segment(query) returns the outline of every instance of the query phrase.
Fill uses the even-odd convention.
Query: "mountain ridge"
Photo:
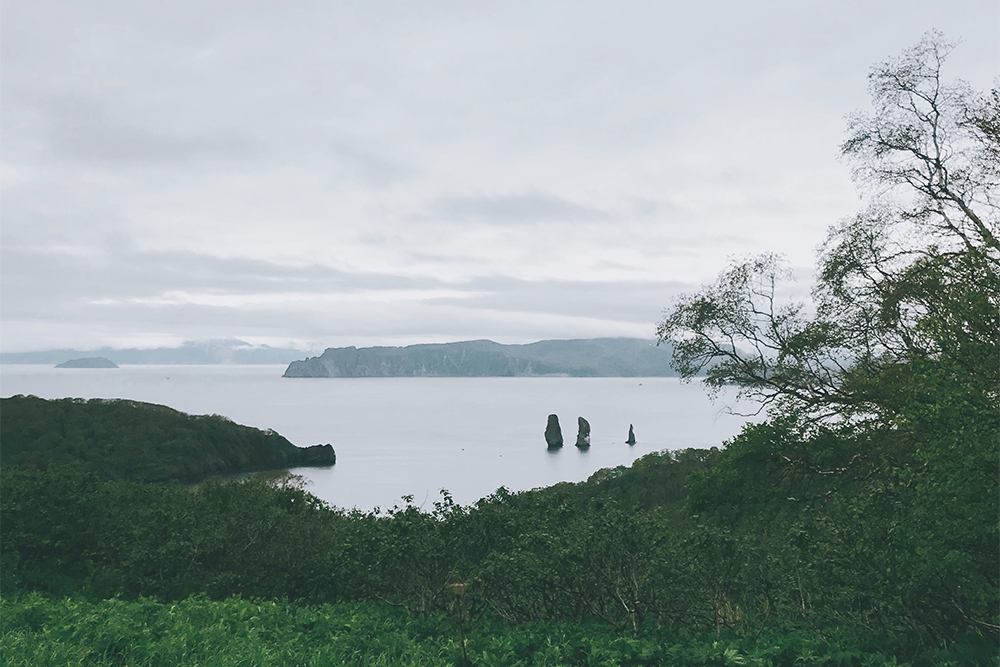
[[[223,339],[203,341],[187,341],[177,347],[139,348],[104,348],[87,350],[69,349],[57,349],[29,352],[18,352],[0,353],[0,364],[57,364],[83,357],[104,357],[119,365],[204,365],[227,364],[289,364],[310,350],[287,347],[279,348],[266,345],[254,345],[238,339]]]

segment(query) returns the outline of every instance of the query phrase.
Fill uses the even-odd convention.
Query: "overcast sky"
[[[932,28],[961,43],[945,73],[986,89],[1000,72],[1000,5],[994,0],[622,2],[341,2],[6,0],[2,4],[2,193],[0,222],[0,346],[10,352],[60,347],[155,346],[216,337],[312,347],[433,342],[483,338],[509,343],[603,336],[653,337],[654,326],[673,296],[709,281],[734,257],[770,250],[785,253],[808,291],[815,248],[829,226],[861,206],[846,165],[837,160],[847,112],[868,106],[866,75],[872,64],[898,54]]]

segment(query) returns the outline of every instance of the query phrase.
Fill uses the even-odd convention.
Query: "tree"
[[[939,71],[953,47],[934,31],[900,57],[876,65],[868,76],[875,112],[851,114],[842,154],[852,164],[855,181],[870,194],[866,209],[831,229],[819,256],[819,280],[813,292],[816,314],[808,317],[803,304],[778,304],[775,287],[789,276],[779,255],[765,254],[733,266],[702,292],[681,297],[656,329],[660,341],[674,340],[674,364],[686,379],[706,370],[706,385],[715,390],[732,385],[766,405],[793,406],[816,420],[879,415],[889,419],[900,410],[895,397],[901,366],[918,359],[949,359],[977,376],[983,385],[996,387],[1000,378],[1000,279],[1000,209],[1000,93],[978,94],[963,82],[943,85]]]
[[[814,526],[829,526],[827,533],[812,535],[836,561],[833,551],[849,549],[865,558],[843,559],[839,579],[852,570],[855,590],[878,590],[899,603],[890,606],[896,621],[946,639],[967,628],[994,634],[998,631],[997,588],[998,421],[1000,414],[1000,92],[978,93],[964,82],[944,83],[940,72],[954,46],[934,31],[898,57],[873,66],[868,79],[874,111],[851,114],[842,153],[868,200],[863,211],[831,228],[819,254],[813,308],[777,301],[778,285],[789,276],[779,255],[767,254],[736,264],[700,292],[680,297],[658,326],[658,339],[674,341],[674,365],[688,380],[704,370],[711,391],[733,386],[742,394],[759,400],[770,421],[748,430],[730,444],[714,470],[695,479],[692,494],[701,509],[750,495],[773,503],[812,500]]]

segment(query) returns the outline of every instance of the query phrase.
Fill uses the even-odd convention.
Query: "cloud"
[[[249,337],[264,340],[312,340],[319,346],[391,341],[404,342],[474,338],[503,338],[508,342],[528,342],[543,337],[569,338],[602,335],[652,335],[652,328],[670,297],[684,286],[668,282],[609,282],[531,281],[505,277],[491,277],[448,283],[435,280],[343,271],[320,265],[291,266],[270,262],[175,251],[151,253],[121,243],[95,255],[51,248],[3,247],[2,320],[5,350],[30,349],[45,339],[57,346],[96,345],[143,336],[185,338]],[[75,338],[64,332],[87,332]]]
[[[169,303],[164,294],[212,294],[220,298],[227,295],[263,295],[289,293],[351,292],[355,291],[432,289],[440,286],[440,282],[387,275],[343,272],[333,268],[319,265],[297,266],[244,258],[227,258],[187,251],[143,251],[124,244],[83,252],[78,248],[28,247],[5,244],[0,250],[4,272],[2,311],[4,318],[27,312],[65,312],[96,304],[139,304],[145,299],[148,305]]]
[[[448,304],[459,308],[488,310],[515,314],[534,313],[622,322],[647,323],[650,330],[672,298],[692,286],[674,281],[595,281],[591,282],[547,280],[531,281],[505,277],[486,277],[471,280],[463,286],[473,294],[459,300],[451,298],[435,298],[432,303]]]
[[[479,221],[506,224],[529,224],[552,221],[582,222],[587,221],[605,221],[610,219],[609,214],[599,209],[579,204],[557,196],[536,192],[528,192],[520,194],[489,196],[474,196],[442,197],[433,202],[430,208],[431,215],[440,219],[460,221]]]
[[[413,167],[386,157],[373,150],[361,147],[342,141],[333,141],[330,146],[330,154],[344,176],[350,178],[358,180],[368,185],[378,188],[384,188],[414,175],[417,171]]]
[[[89,162],[120,163],[161,163],[186,162],[199,158],[217,158],[240,159],[250,157],[261,149],[256,143],[226,128],[203,128],[193,132],[162,127],[150,127],[126,118],[106,106],[76,95],[52,96],[42,105],[42,112],[49,124],[49,136],[52,150],[58,155]]]

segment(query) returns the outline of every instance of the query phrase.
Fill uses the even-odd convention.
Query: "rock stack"
[[[636,444],[636,441],[633,429],[633,425],[630,423],[626,444],[631,445]]]
[[[582,417],[578,417],[578,434],[576,444],[577,448],[585,449],[590,447],[590,434],[591,430],[589,422]]]
[[[336,456],[335,451],[331,444],[318,444],[301,449],[300,460],[296,462],[300,465],[313,466],[321,466],[334,465],[336,462]]]
[[[544,434],[545,439],[549,449],[557,449],[562,447],[564,443],[557,415],[551,413],[548,417],[547,424]]]

